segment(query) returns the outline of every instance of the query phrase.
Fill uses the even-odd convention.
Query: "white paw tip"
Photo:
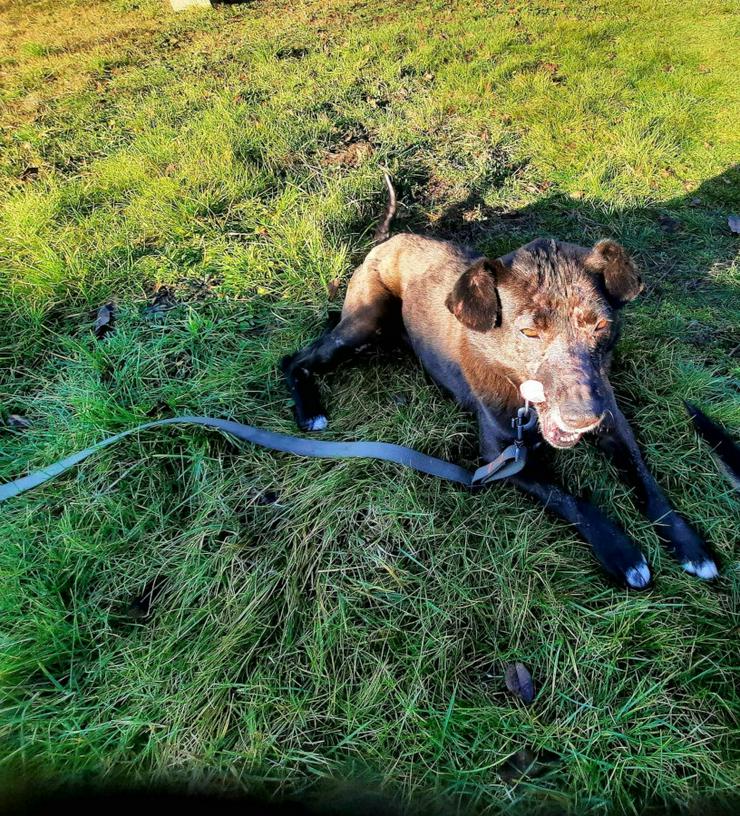
[[[306,430],[311,431],[317,431],[324,430],[328,425],[328,421],[325,415],[319,415],[308,420],[306,424]]]
[[[707,559],[699,562],[695,561],[687,561],[682,564],[682,568],[688,573],[705,580],[711,580],[719,576],[719,572],[717,566],[712,560]]]
[[[626,580],[629,585],[634,588],[639,589],[645,588],[651,582],[651,575],[650,570],[646,562],[644,561],[636,567],[629,568],[626,572]]]

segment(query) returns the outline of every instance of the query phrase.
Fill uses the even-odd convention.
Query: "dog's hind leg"
[[[321,403],[316,375],[329,371],[368,345],[376,341],[384,329],[397,329],[387,324],[397,321],[397,299],[381,282],[375,265],[367,262],[356,270],[350,282],[344,304],[341,319],[337,326],[313,343],[283,360],[282,366],[294,402],[296,422],[303,431],[322,431],[327,425],[326,412]]]

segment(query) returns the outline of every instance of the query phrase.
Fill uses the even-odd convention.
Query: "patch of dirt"
[[[277,51],[275,56],[277,60],[296,59],[294,60],[302,59],[310,53],[309,49],[304,47],[285,47]]]
[[[369,158],[374,152],[372,145],[367,141],[360,141],[354,142],[343,148],[337,151],[326,154],[322,160],[322,164],[329,166],[357,167]]]

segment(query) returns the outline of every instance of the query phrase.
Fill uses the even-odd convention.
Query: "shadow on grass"
[[[736,164],[721,174],[704,182],[695,190],[660,204],[623,208],[607,208],[597,202],[572,197],[561,193],[545,194],[536,202],[520,209],[506,211],[488,206],[485,201],[485,189],[474,190],[464,199],[448,206],[434,223],[419,223],[418,217],[411,219],[410,228],[455,241],[472,244],[491,254],[503,254],[536,237],[551,237],[587,245],[607,234],[614,234],[638,257],[648,271],[649,294],[656,295],[662,282],[680,281],[689,284],[688,291],[702,288],[711,265],[731,262],[737,253],[737,241],[727,225],[727,216],[740,211],[740,164]]]
[[[701,360],[709,349],[726,356],[724,361],[737,360],[740,348],[731,316],[738,299],[738,288],[712,275],[712,271],[729,267],[738,254],[738,240],[728,227],[727,216],[740,212],[740,164],[736,164],[721,174],[705,181],[695,190],[661,203],[631,207],[608,207],[599,202],[547,191],[534,203],[518,209],[504,210],[486,204],[486,190],[517,171],[513,166],[497,182],[490,179],[463,199],[446,206],[433,221],[426,215],[430,203],[437,197],[434,181],[426,171],[415,168],[397,175],[399,199],[404,206],[399,215],[395,231],[407,230],[470,245],[491,256],[501,256],[538,237],[549,237],[588,246],[605,237],[612,237],[620,241],[638,261],[645,273],[646,291],[639,302],[656,308],[666,299],[691,308],[711,308],[711,324],[731,320],[724,328],[713,325],[691,325],[691,331],[680,338],[694,347],[695,356]],[[720,364],[721,373],[728,374],[727,366]],[[716,367],[716,358],[704,360]]]

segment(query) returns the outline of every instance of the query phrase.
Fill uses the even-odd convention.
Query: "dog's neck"
[[[460,349],[460,364],[464,375],[475,396],[485,405],[493,408],[500,409],[513,414],[522,403],[521,397],[518,390],[518,382],[514,371],[487,357],[470,342],[470,338],[465,335],[461,338]]]

